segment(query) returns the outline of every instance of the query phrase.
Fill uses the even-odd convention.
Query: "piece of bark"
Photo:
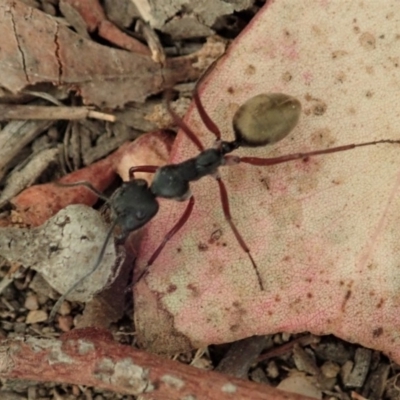
[[[132,52],[146,56],[150,56],[151,54],[150,50],[138,40],[121,31],[118,27],[108,20],[98,0],[87,0],[84,2],[78,2],[74,0],[61,0],[62,9],[70,11],[67,6],[74,9],[81,17],[83,21],[85,21],[88,31],[92,33],[96,31],[100,37],[109,41],[117,46]]]
[[[354,358],[354,365],[350,373],[342,377],[345,387],[350,388],[360,388],[362,387],[367,376],[369,371],[371,359],[371,350],[361,347],[356,350]]]
[[[232,344],[228,351],[217,367],[216,371],[238,377],[239,378],[246,378],[250,368],[256,361],[267,341],[265,336],[254,336],[249,338],[243,339]]]
[[[211,2],[204,0],[178,0],[171,2],[159,2],[156,0],[133,0],[133,2],[140,13],[143,19],[153,27],[171,35],[175,39],[183,38],[208,36],[213,33],[212,27],[219,17],[243,10],[251,6],[253,2],[252,0],[234,0],[229,2],[218,0]],[[187,29],[182,30],[182,26]],[[179,25],[176,21],[180,21]]]
[[[13,197],[15,196],[24,189],[32,184],[52,162],[55,162],[59,153],[59,148],[52,148],[50,149],[45,149],[33,155],[31,159],[21,168],[12,171],[7,180],[4,189],[0,195],[0,208]]]
[[[383,398],[384,391],[385,391],[390,371],[391,368],[389,364],[385,363],[381,363],[374,371],[370,373],[367,379],[362,393],[364,397],[368,398],[370,400],[379,400]]]
[[[9,165],[15,158],[23,148],[49,127],[54,122],[52,121],[40,120],[42,121],[12,121],[7,124],[0,133],[0,180],[3,179],[7,171]]]
[[[307,400],[305,397],[281,391],[274,388],[209,371],[202,370],[140,351],[128,346],[115,343],[107,332],[93,329],[84,329],[65,334],[59,339],[43,339],[28,337],[0,342],[0,375],[4,378],[12,378],[69,383],[80,385],[94,386],[119,393],[137,395],[142,395],[144,399],[167,400],[194,398],[201,400],[215,399],[224,400],[232,399],[241,400],[249,399],[260,400]]]
[[[5,0],[0,3],[0,33],[3,45],[0,55],[0,85],[13,93],[18,93],[31,85],[45,84],[76,92],[82,97],[83,103],[113,108],[120,107],[131,101],[143,102],[148,96],[162,91],[178,82],[197,79],[203,71],[203,67],[194,65],[201,56],[200,52],[189,56],[168,59],[163,68],[149,57],[100,45],[81,37],[49,16],[18,1]]]

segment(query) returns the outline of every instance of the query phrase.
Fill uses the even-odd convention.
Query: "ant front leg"
[[[171,107],[169,95],[168,97],[168,93],[165,98],[167,111],[171,116],[176,126],[178,126],[186,135],[196,146],[200,152],[204,151],[205,150],[203,145],[199,139],[189,126],[179,117]]]
[[[169,240],[182,228],[189,218],[192,212],[195,203],[195,199],[192,195],[189,199],[187,206],[184,212],[180,218],[170,231],[166,234],[161,244],[157,248],[152,255],[148,261],[145,267],[136,280],[136,283],[140,281],[143,277],[147,271],[149,267],[153,264]]]
[[[241,247],[247,254],[252,264],[257,277],[258,283],[261,291],[265,290],[264,289],[260,273],[259,273],[257,265],[254,260],[247,245],[232,220],[230,209],[228,196],[226,188],[224,183],[221,178],[222,177],[217,176],[216,179],[219,186],[221,202],[225,218],[229,224],[238,242]]]
[[[160,167],[158,166],[147,165],[143,166],[131,167],[129,170],[129,180],[131,181],[136,178],[134,176],[135,172],[136,172],[155,173]]]
[[[209,131],[213,133],[216,137],[217,141],[221,139],[221,134],[220,130],[214,122],[210,117],[206,111],[202,103],[198,93],[197,88],[196,88],[193,94],[193,98],[202,121]]]

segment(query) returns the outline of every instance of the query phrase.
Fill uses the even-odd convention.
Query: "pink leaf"
[[[260,290],[255,272],[247,256],[239,246],[223,215],[216,183],[209,177],[191,185],[197,203],[191,219],[167,245],[150,270],[150,274],[137,285],[135,296],[136,326],[141,343],[155,351],[175,351],[280,331],[331,334],[384,352],[400,363],[399,275],[400,233],[400,158],[398,145],[379,145],[268,167],[241,165],[220,169],[228,189],[233,219],[256,260],[265,290]],[[396,8],[392,2],[364,2],[362,6],[354,2],[299,2],[280,0],[269,2],[200,86],[200,95],[208,112],[229,140],[233,138],[231,123],[234,112],[244,101],[261,92],[282,92],[298,97],[304,106],[300,123],[288,137],[272,147],[238,150],[237,155],[269,157],[379,139],[399,139],[398,83],[400,79]],[[148,226],[141,251],[138,268],[142,268],[164,236],[183,212],[185,204],[162,200],[160,213]],[[172,163],[196,155],[196,148],[181,133],[172,152]],[[205,129],[193,107],[185,120],[210,147],[214,138]]]

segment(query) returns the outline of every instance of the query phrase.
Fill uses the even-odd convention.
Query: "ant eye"
[[[235,114],[233,120],[233,126],[236,138],[241,146],[257,147],[277,142],[287,136],[296,125],[299,119],[301,111],[301,105],[300,101],[293,97],[282,93],[271,93],[267,94],[261,94],[254,97],[249,100],[240,107]]]
[[[144,220],[146,217],[146,213],[144,211],[140,210],[139,210],[137,211],[136,212],[136,216],[137,220]]]

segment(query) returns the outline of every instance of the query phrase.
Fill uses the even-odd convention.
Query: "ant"
[[[84,185],[110,204],[114,220],[92,269],[81,278],[59,299],[51,311],[49,319],[53,319],[59,307],[69,294],[77,288],[81,282],[92,274],[98,267],[104,254],[105,249],[114,229],[117,225],[122,229],[117,241],[124,241],[129,233],[142,227],[156,215],[159,209],[158,197],[182,201],[188,200],[185,211],[150,257],[145,268],[139,275],[135,283],[141,279],[160,254],[167,243],[184,225],[191,215],[195,202],[190,190],[190,183],[210,175],[217,180],[224,215],[234,234],[239,245],[248,256],[254,269],[260,290],[264,290],[263,282],[249,248],[232,219],[226,187],[218,172],[219,167],[244,163],[257,166],[268,166],[295,160],[306,159],[313,156],[346,151],[359,147],[387,143],[400,143],[400,140],[392,140],[386,139],[347,145],[303,153],[296,153],[273,158],[243,157],[228,155],[240,147],[259,147],[278,142],[288,135],[297,124],[301,113],[301,102],[294,97],[280,93],[260,94],[250,99],[237,110],[233,118],[233,128],[235,137],[233,141],[222,141],[220,130],[208,115],[201,101],[197,90],[195,89],[193,99],[202,121],[208,130],[217,138],[212,148],[206,149],[188,125],[171,109],[170,103],[167,99],[167,109],[175,123],[186,135],[200,151],[197,156],[177,164],[166,165],[161,167],[149,165],[133,167],[129,169],[129,181],[124,183],[109,199],[87,182],[78,182],[59,186],[73,186]],[[155,173],[150,187],[145,180],[134,178],[137,172]]]

